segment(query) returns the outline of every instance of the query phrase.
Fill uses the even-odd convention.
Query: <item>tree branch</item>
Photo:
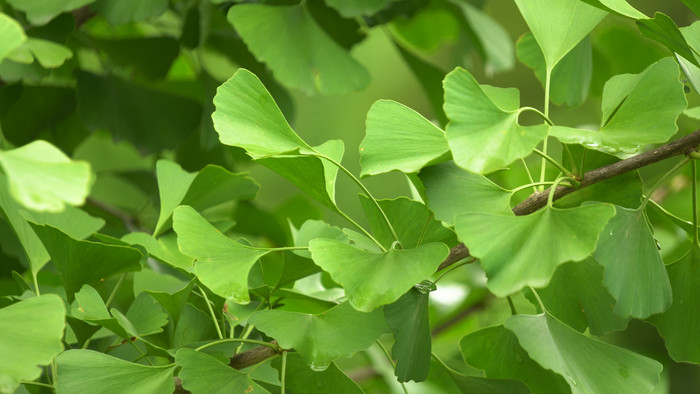
[[[575,189],[562,186],[557,187],[554,196],[555,200],[594,184],[631,171],[641,168],[659,161],[679,155],[684,155],[694,150],[700,143],[700,129],[688,135],[654,149],[609,165],[586,172],[581,179],[581,186]],[[534,212],[546,205],[550,189],[533,194],[513,208],[513,212],[519,216],[526,215]],[[447,258],[440,264],[438,271],[443,269],[461,260],[470,256],[468,248],[461,243],[451,249]]]

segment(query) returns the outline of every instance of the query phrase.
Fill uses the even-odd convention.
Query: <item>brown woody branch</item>
[[[581,186],[577,188],[571,188],[564,186],[558,186],[554,193],[555,200],[594,184],[611,178],[646,166],[671,157],[687,154],[695,149],[700,143],[700,129],[688,135],[654,149],[609,165],[586,172],[581,179]],[[513,212],[519,216],[526,215],[534,212],[546,205],[550,189],[533,194],[513,208]],[[457,262],[470,256],[468,248],[461,243],[451,249],[449,255],[440,265],[437,270],[441,270]]]

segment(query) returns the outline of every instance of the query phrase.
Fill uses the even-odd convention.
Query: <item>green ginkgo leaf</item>
[[[268,250],[252,248],[230,239],[219,231],[190,206],[180,206],[173,211],[173,227],[178,236],[178,245],[181,252],[186,255],[196,259],[195,268],[195,274],[201,282],[217,295],[246,305],[250,300],[248,289],[248,276],[251,268],[261,257],[268,253]]]
[[[73,52],[66,46],[52,42],[52,41],[35,38],[29,38],[24,43],[11,54],[9,58],[13,61],[20,63],[31,64],[35,59],[43,68],[56,68],[60,66],[67,60],[73,57]]]
[[[175,365],[156,366],[149,366],[133,363],[91,350],[69,350],[56,357],[58,377],[56,387],[56,393],[73,393],[88,392],[97,394],[120,393],[148,394],[157,393],[171,393],[174,389],[173,373],[176,367]]]
[[[523,381],[533,393],[539,393],[558,394],[571,392],[564,378],[551,371],[544,368],[531,358],[518,342],[518,338],[510,331],[502,326],[495,326],[481,329],[468,334],[460,340],[460,349],[465,362],[473,367],[484,371],[486,377],[496,379],[510,379]]]
[[[27,39],[27,38],[21,25],[13,19],[5,14],[0,13],[0,36],[4,38],[0,44],[0,63],[6,57],[23,44]]]
[[[102,16],[106,18],[112,25],[117,25],[124,24],[128,22],[136,22],[140,21],[163,14],[167,8],[168,4],[168,0],[151,0],[144,2],[137,0],[93,0],[96,1],[94,6],[95,10]]]
[[[407,173],[417,172],[423,167],[443,158],[450,151],[443,131],[417,112],[397,102],[388,100],[379,100],[373,104],[368,113],[366,123],[366,135],[360,146],[360,161],[362,168],[361,176],[373,175],[397,170]]]
[[[313,261],[331,276],[333,280],[344,287],[350,304],[360,311],[369,312],[380,306],[394,302],[413,286],[430,276],[449,253],[448,247],[441,243],[428,243],[412,249],[392,249],[385,252],[375,252],[364,250],[342,242],[328,239],[315,239],[308,243]]]
[[[269,66],[276,78],[288,86],[301,89],[308,93],[319,92],[326,94],[339,94],[362,89],[369,83],[370,77],[366,69],[326,33],[312,17],[305,3],[292,6],[276,6],[260,4],[242,4],[231,7],[228,13],[228,19],[256,58]]]
[[[249,156],[256,159],[292,152],[301,148],[310,148],[292,129],[272,97],[257,76],[246,69],[239,69],[231,78],[219,87],[213,101],[216,109],[212,115],[215,130],[218,132],[221,143],[244,148]]]
[[[465,19],[469,25],[470,29],[479,41],[484,61],[484,67],[487,74],[507,71],[512,69],[515,65],[513,42],[507,30],[486,12],[480,8],[467,2],[455,1],[450,1],[454,4],[460,7]]]
[[[620,15],[628,17],[634,19],[646,18],[646,15],[639,11],[624,0],[586,0],[586,2],[599,8],[607,11],[611,11]]]
[[[387,324],[391,327],[395,340],[391,353],[393,358],[396,362],[395,374],[399,382],[406,382],[412,380],[416,382],[424,381],[427,377],[430,369],[431,337],[428,306],[429,302],[429,293],[412,288],[397,301],[384,307],[384,312]]]
[[[521,347],[526,350],[530,357],[542,366],[563,376],[571,388],[572,393],[604,393],[608,392],[636,394],[650,392],[658,383],[662,365],[658,362],[625,349],[619,348],[584,335],[569,327],[548,314],[511,316],[505,323],[505,327],[516,335]]]
[[[601,126],[598,131],[578,129],[560,126],[551,127],[550,134],[564,143],[573,144],[581,144],[593,149],[614,153],[625,152],[631,153],[637,151],[646,144],[665,142],[677,132],[676,120],[687,106],[682,84],[679,80],[678,64],[671,58],[664,58],[650,66],[639,74],[628,74],[618,75],[610,79],[605,85],[603,93]]]
[[[355,0],[350,2],[342,0],[325,0],[325,3],[329,6],[337,10],[343,17],[350,18],[354,18],[363,15],[372,15],[381,9],[390,0]]]
[[[131,245],[139,245],[146,249],[149,255],[173,267],[189,272],[193,272],[194,259],[183,254],[178,248],[176,235],[172,233],[167,234],[156,239],[152,235],[141,232],[133,232],[127,234],[120,239]]]
[[[199,211],[234,199],[250,199],[254,198],[259,187],[255,181],[246,174],[237,174],[215,165],[208,165],[195,174],[183,170],[179,164],[166,160],[159,160],[156,164],[160,202],[160,213],[153,236],[157,236],[167,229],[173,210],[179,205],[190,205]]]
[[[377,309],[369,313],[359,312],[353,308],[346,302],[318,314],[310,314],[278,310],[268,310],[256,312],[249,319],[249,323],[267,335],[277,340],[280,347],[284,349],[294,349],[303,356],[312,369],[319,370],[326,369],[332,361],[342,357],[348,357],[358,351],[366,349],[374,343],[381,335],[389,330],[384,320],[384,316],[381,309]]]
[[[570,209],[561,209],[548,207],[526,216],[512,216],[483,213],[468,213],[457,216],[455,220],[455,229],[459,237],[469,249],[474,257],[479,258],[488,278],[487,286],[495,294],[502,297],[515,292],[527,286],[542,287],[548,284],[557,267],[566,262],[583,260],[595,250],[599,235],[604,226],[615,214],[614,206],[606,204],[592,204]]]
[[[548,128],[544,125],[530,126],[518,125],[518,117],[520,112],[517,108],[519,100],[517,90],[502,90],[498,91],[494,88],[480,86],[471,74],[463,69],[457,68],[446,76],[443,84],[445,91],[445,112],[450,121],[446,130],[447,140],[456,164],[472,172],[485,173],[504,167],[517,159],[529,155],[534,147],[546,137]],[[508,104],[504,106],[506,99]],[[512,106],[514,101],[516,108]]]
[[[548,286],[537,291],[547,310],[554,316],[571,327],[583,332],[588,327],[591,334],[599,336],[612,331],[623,330],[627,325],[629,319],[616,315],[613,310],[616,303],[615,299],[603,284],[603,268],[592,257],[583,261],[564,264],[557,269]]]
[[[700,319],[697,312],[700,307],[700,293],[696,285],[700,279],[700,247],[694,243],[690,251],[678,261],[666,266],[673,292],[673,302],[667,310],[659,315],[651,316],[648,320],[656,326],[660,334],[664,339],[670,356],[677,362],[683,362],[700,363],[700,342],[697,335],[697,330]]]
[[[580,42],[608,13],[579,0],[516,0],[516,4],[542,50],[548,70],[552,70],[562,58]]]
[[[96,0],[8,0],[7,2],[15,9],[26,13],[27,18],[32,24],[37,26],[45,24],[60,14],[67,11],[71,11],[93,2]],[[4,36],[1,32],[0,36]]]
[[[437,219],[451,225],[454,224],[454,217],[462,213],[471,212],[482,212],[498,214],[511,215],[510,199],[512,194],[482,175],[473,173],[456,166],[451,161],[422,169],[419,176],[425,187],[425,192],[427,196],[427,204]]]
[[[636,23],[642,35],[655,41],[665,46],[673,52],[676,53],[699,68],[700,64],[695,56],[697,49],[691,48],[675,22],[669,16],[657,11],[652,19],[646,18],[639,19]]]
[[[56,295],[48,294],[20,301],[0,309],[0,350],[4,356],[0,358],[0,393],[13,393],[18,386],[20,380],[32,381],[42,375],[42,369],[38,366],[50,364],[54,357],[63,350],[62,340],[65,327],[65,310],[63,301]]]
[[[614,311],[618,316],[642,318],[665,311],[672,303],[672,288],[657,246],[642,209],[634,210],[618,207],[615,217],[610,220],[601,234],[594,257],[604,267],[604,284],[617,301]]]
[[[322,371],[317,371],[313,370],[304,362],[303,357],[296,353],[287,353],[287,359],[285,384],[286,382],[286,389],[293,393],[316,394],[326,394],[332,392],[335,394],[360,394],[364,392],[357,383],[343,373],[334,363],[330,363],[329,367]],[[275,369],[281,372],[281,358],[275,358],[269,364]]]
[[[182,368],[178,375],[182,382],[182,387],[187,390],[193,393],[243,393],[247,392],[258,393],[267,393],[269,392],[254,382],[248,374],[239,371],[221,362],[212,356],[205,353],[185,348],[178,350],[175,356],[175,363]]]
[[[74,295],[85,284],[95,285],[102,280],[116,274],[133,271],[138,271],[142,268],[140,262],[143,256],[139,250],[129,247],[82,240],[78,240],[51,226],[30,223],[34,231],[41,240],[52,260],[61,277],[68,301],[73,301]]]
[[[83,204],[89,193],[93,178],[89,163],[80,161],[73,161],[56,147],[43,140],[37,140],[22,147],[6,151],[0,151],[0,164],[5,174],[10,192],[16,200],[26,207],[38,211],[61,211],[66,204],[75,205]]]

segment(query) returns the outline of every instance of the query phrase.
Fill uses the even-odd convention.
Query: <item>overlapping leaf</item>
[[[43,140],[38,140],[19,148],[0,152],[0,163],[6,176],[7,186],[14,198],[24,206],[37,211],[61,211],[66,204],[75,205],[83,204],[89,192],[93,177],[90,166],[87,162],[73,161],[53,145]]]
[[[299,354],[295,353],[287,353],[286,377],[285,381],[287,390],[294,393],[317,394],[325,394],[331,392],[338,394],[359,394],[364,392],[357,383],[347,376],[333,362],[324,371],[316,371],[309,368]],[[274,358],[270,364],[275,369],[281,372],[281,362],[280,358]]]
[[[169,393],[174,390],[174,383],[172,375],[176,367],[175,365],[158,366],[148,366],[129,362],[101,353],[90,350],[70,350],[63,353],[56,358],[58,375],[56,386],[57,393],[69,393],[88,392],[97,394],[123,392],[138,394]]]
[[[314,262],[331,275],[334,280],[345,288],[346,294],[351,305],[360,311],[369,312],[380,306],[394,302],[414,285],[425,279],[436,270],[439,265],[449,253],[447,246],[441,243],[434,243],[424,244],[416,248],[400,250],[394,249],[384,252],[375,252],[364,250],[342,242],[328,239],[315,239],[308,244]]]
[[[412,380],[416,382],[424,381],[428,377],[431,355],[431,336],[428,309],[429,293],[412,288],[397,301],[384,307],[385,318],[394,335],[395,340],[391,354],[396,363],[395,373],[399,382],[406,382]]]
[[[534,147],[547,136],[547,127],[542,125],[534,126],[520,126],[518,122],[519,110],[517,109],[519,100],[517,90],[488,88],[480,86],[471,74],[464,69],[458,68],[447,75],[444,81],[445,97],[444,109],[450,121],[446,130],[446,135],[454,160],[457,165],[473,172],[482,173],[490,172],[503,167],[515,160],[529,155]]]
[[[299,88],[309,93],[316,92],[338,94],[363,89],[369,82],[369,73],[326,33],[312,17],[305,3],[292,6],[275,6],[259,4],[243,4],[231,7],[228,14],[228,19],[256,58],[266,63],[272,70],[276,78],[288,86]]]
[[[249,271],[259,258],[267,254],[268,250],[252,248],[237,242],[227,237],[209,223],[190,206],[180,206],[173,211],[173,227],[178,236],[178,245],[183,254],[196,258],[195,273],[199,280],[213,292],[220,296],[246,305],[250,300],[247,287]]]
[[[293,348],[302,355],[312,369],[321,370],[327,368],[332,361],[341,357],[347,357],[372,345],[379,337],[383,333],[388,331],[381,308],[369,313],[359,312],[353,308],[346,302],[318,314],[310,314],[277,310],[259,311],[249,318],[249,322],[267,335],[277,340],[279,345],[285,349]]]
[[[0,34],[3,38],[2,43],[0,43],[0,62],[3,60],[17,48],[23,44],[27,39],[27,38],[21,25],[16,21],[10,17],[0,12]]]
[[[0,350],[4,356],[0,358],[0,392],[7,393],[15,392],[20,380],[33,380],[41,376],[42,370],[39,366],[50,364],[53,358],[63,350],[62,340],[65,326],[65,309],[62,301],[57,295],[50,294],[24,300],[0,309]]]
[[[373,104],[368,113],[366,123],[366,135],[360,146],[360,161],[362,168],[362,176],[373,175],[397,170],[407,173],[413,173],[443,157],[449,150],[444,131],[439,128],[415,111],[399,103],[388,100],[379,100]]]
[[[565,325],[548,314],[538,315],[516,315],[509,318],[505,324],[506,328],[514,333],[523,349],[527,351],[530,357],[543,367],[558,373],[565,378],[573,393],[601,393],[605,392],[628,393],[648,393],[657,385],[662,368],[661,364],[656,361],[627,350],[619,348],[586,336]]]
[[[594,257],[604,268],[604,284],[617,301],[614,312],[621,317],[629,317],[644,318],[664,311],[671,305],[672,293],[670,282],[654,238],[647,223],[644,213],[641,209],[633,210],[617,207],[617,212],[602,232]]]
[[[389,0],[357,0],[350,2],[339,0],[325,0],[325,3],[329,6],[334,8],[343,16],[347,18],[352,18],[364,15],[371,15],[380,10]]]
[[[487,13],[467,2],[453,1],[461,10],[471,30],[476,36],[480,44],[484,59],[484,65],[487,73],[498,72],[503,72],[511,69],[515,66],[514,51],[513,44],[507,30]]]
[[[117,25],[129,22],[136,22],[160,15],[167,9],[168,4],[168,0],[152,0],[145,2],[138,0],[92,0],[96,1],[94,8],[112,24]]]
[[[511,216],[482,213],[468,213],[457,216],[455,220],[455,228],[459,238],[464,242],[473,256],[479,258],[488,278],[487,286],[495,295],[506,296],[527,286],[542,287],[548,284],[557,266],[566,262],[583,260],[595,250],[598,237],[606,223],[614,216],[615,211],[612,205],[592,204],[572,209],[561,209],[548,207],[526,216]]]
[[[221,362],[212,356],[205,353],[185,348],[183,348],[177,351],[175,358],[175,363],[182,368],[178,376],[182,381],[183,388],[193,393],[235,393],[253,392],[256,393],[265,393],[269,392],[253,381],[248,374],[239,371]]]
[[[646,144],[665,142],[677,132],[676,119],[687,106],[682,85],[679,80],[678,64],[671,58],[664,58],[650,66],[640,74],[624,74],[613,77],[606,83],[603,93],[602,110],[603,114],[600,129],[596,131],[557,126],[550,129],[550,134],[565,143],[581,144],[593,149],[615,153],[636,151]]]
[[[15,9],[25,12],[29,21],[34,25],[44,25],[57,16],[64,12],[73,10],[94,2],[96,0],[54,0],[50,1],[34,0],[8,0],[8,3]]]
[[[13,61],[20,63],[31,64],[35,59],[43,68],[57,68],[73,56],[73,52],[66,46],[52,42],[52,41],[34,38],[28,38],[25,42],[12,53],[9,58]]]
[[[126,234],[120,240],[132,245],[139,245],[145,248],[149,255],[173,267],[189,272],[193,271],[194,260],[190,257],[182,254],[178,248],[176,236],[171,233],[160,237],[156,239],[149,234],[141,232],[134,232]]]

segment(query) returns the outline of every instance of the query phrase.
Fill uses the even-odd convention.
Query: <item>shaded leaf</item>
[[[340,46],[328,36],[311,16],[305,4],[292,6],[274,6],[259,4],[242,4],[231,7],[228,14],[228,19],[255,56],[269,66],[276,78],[288,86],[298,88],[308,93],[318,91],[325,94],[338,94],[363,89],[369,82],[369,73]]]
[[[290,393],[305,394],[326,394],[332,392],[336,394],[357,394],[365,392],[354,381],[343,373],[334,363],[330,363],[329,367],[322,371],[316,371],[308,367],[301,356],[296,353],[287,353],[286,378],[286,388]],[[274,358],[270,364],[275,369],[281,372],[281,358]]]
[[[145,2],[140,0],[97,0],[93,7],[100,15],[105,17],[112,25],[118,25],[130,22],[136,22],[160,15],[167,9],[168,0],[150,0]]]
[[[394,302],[414,285],[425,279],[435,271],[439,265],[449,253],[447,246],[441,243],[434,243],[424,244],[416,248],[400,250],[394,249],[384,252],[374,252],[363,250],[339,241],[324,239],[316,239],[309,242],[309,249],[316,264],[329,273],[333,280],[344,287],[349,301],[352,306],[360,311],[369,312],[380,306]]]
[[[462,393],[495,394],[524,394],[531,393],[526,384],[521,381],[516,380],[498,379],[490,379],[472,376],[456,375],[458,374],[451,373],[450,375],[455,383]]]
[[[172,293],[161,291],[157,291],[145,290],[148,294],[161,304],[161,305],[168,313],[172,322],[178,322],[184,307],[195,285],[195,281],[192,280],[182,288]]]
[[[512,316],[505,322],[505,327],[516,335],[520,344],[528,353],[530,357],[544,367],[565,377],[573,393],[597,393],[601,392],[634,393],[649,393],[658,383],[662,365],[656,361],[583,335],[547,314],[538,315],[520,315]]]
[[[182,368],[178,375],[182,381],[183,388],[193,393],[234,393],[255,392],[267,393],[269,392],[254,382],[248,374],[239,371],[221,362],[212,356],[205,353],[196,351],[191,349],[184,348],[177,351],[175,358],[175,363]]]
[[[696,66],[700,67],[700,64],[696,58],[692,49],[675,23],[670,17],[660,12],[656,12],[653,19],[646,18],[637,20],[636,23],[642,35],[655,41],[665,46],[670,50],[681,56]]]
[[[325,370],[333,360],[343,357],[348,357],[360,350],[366,349],[376,341],[381,334],[388,331],[381,308],[369,313],[358,312],[346,302],[318,314],[310,314],[277,310],[268,310],[256,312],[249,318],[249,322],[261,331],[278,341],[280,347],[287,349],[294,348],[314,370]]]
[[[180,206],[173,212],[173,227],[178,236],[178,245],[181,252],[198,260],[194,267],[197,278],[215,294],[242,304],[250,302],[247,285],[249,272],[258,259],[268,253],[268,250],[253,248],[234,241],[220,232],[191,207],[187,206]]]
[[[58,376],[56,387],[57,393],[68,393],[89,392],[97,394],[123,392],[138,394],[169,393],[173,391],[174,385],[172,375],[176,367],[175,365],[163,366],[148,366],[132,363],[101,353],[89,350],[69,350],[56,357]]]
[[[350,2],[341,0],[325,0],[325,3],[329,6],[334,8],[343,16],[347,18],[352,18],[364,15],[372,15],[381,9],[390,0],[355,0]]]
[[[49,294],[23,300],[0,309],[0,348],[4,357],[0,357],[0,392],[12,394],[19,385],[20,380],[32,381],[42,375],[42,369],[38,366],[50,364],[55,356],[63,350],[62,340],[65,326],[65,310],[63,302],[57,295]]]
[[[63,12],[70,11],[91,3],[96,0],[53,0],[49,1],[43,0],[8,0],[7,3],[11,5],[14,9],[25,12],[29,21],[34,25],[44,25]],[[4,37],[4,34],[0,34]]]
[[[513,44],[507,30],[487,13],[467,2],[458,2],[454,2],[461,9],[470,28],[476,36],[484,53],[484,66],[487,73],[496,73],[511,70],[515,65],[515,60]]]
[[[133,232],[127,234],[120,239],[130,245],[139,245],[145,248],[149,255],[173,267],[189,272],[193,272],[194,259],[183,254],[178,248],[176,235],[170,233],[156,239],[149,234],[141,232]]]
[[[133,66],[136,71],[148,78],[153,79],[157,79],[165,77],[179,54],[179,45],[174,37],[145,37],[110,39],[90,38],[90,43],[100,50],[105,52],[117,65],[126,66]]]
[[[477,82],[471,74],[463,69],[457,68],[446,76],[444,81],[445,97],[444,109],[450,121],[446,129],[447,140],[456,164],[470,171],[480,173],[490,172],[503,167],[515,160],[529,155],[534,147],[547,136],[547,127],[542,125],[532,126],[520,126],[518,122],[519,110],[515,108],[503,108],[503,98],[494,99],[493,94],[497,89],[492,88],[487,92]],[[506,95],[508,102],[519,102],[517,90],[499,91],[498,96]]]
[[[525,216],[511,216],[482,213],[468,213],[457,216],[455,220],[455,229],[459,237],[469,249],[471,255],[479,259],[488,277],[487,287],[497,296],[506,296],[528,286],[543,287],[548,284],[557,266],[569,261],[579,261],[585,259],[595,250],[599,235],[604,226],[616,213],[612,205],[592,204],[570,209],[561,209],[548,207]]]
[[[620,15],[635,19],[646,18],[646,15],[645,15],[630,5],[624,0],[582,0],[601,9],[619,14]]]
[[[645,318],[651,315],[662,312],[670,306],[672,301],[672,292],[668,277],[655,240],[647,223],[644,213],[641,209],[634,210],[618,207],[617,212],[602,231],[594,257],[604,267],[604,284],[617,301],[614,312],[621,317]]]
[[[431,336],[428,311],[429,301],[429,293],[420,291],[415,288],[411,289],[395,302],[384,307],[384,313],[386,321],[393,333],[395,340],[391,353],[396,363],[395,373],[399,382],[406,382],[412,380],[416,382],[424,381],[428,377],[431,355]]]

